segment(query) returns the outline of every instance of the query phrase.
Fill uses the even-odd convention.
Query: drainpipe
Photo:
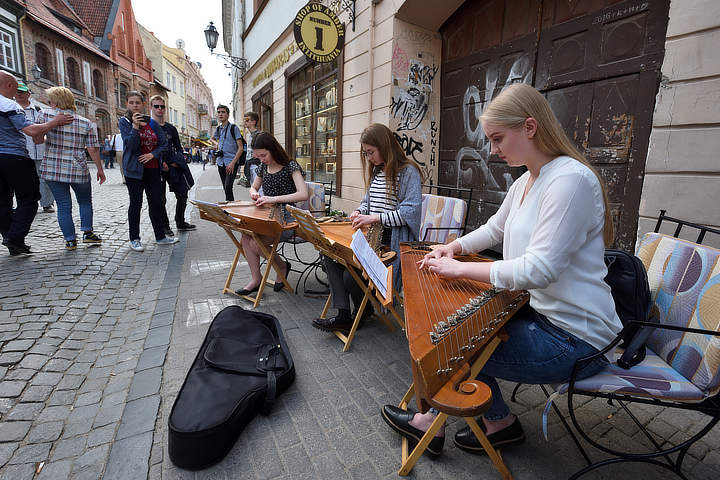
[[[374,78],[374,52],[373,48],[375,36],[375,15],[376,5],[380,3],[383,0],[372,0],[370,8],[369,39],[369,60],[368,83],[369,87],[368,98],[368,124],[372,123],[373,86]]]
[[[241,75],[236,71],[235,75],[237,80],[236,88],[239,93],[240,100],[239,103],[240,108],[237,113],[240,117],[236,119],[236,123],[242,123],[242,118],[246,109],[245,104],[245,93],[243,81],[243,75]],[[238,0],[241,6],[240,9],[240,25],[242,25],[242,31],[237,33],[234,29],[234,35],[238,35],[240,39],[240,58],[246,58],[244,52],[244,41],[242,36],[246,27],[246,15],[245,2],[242,0]]]

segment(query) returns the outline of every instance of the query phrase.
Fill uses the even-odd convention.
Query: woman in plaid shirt
[[[93,232],[93,210],[91,196],[91,179],[85,155],[86,148],[97,169],[97,179],[101,185],[106,179],[100,157],[96,126],[87,119],[76,114],[76,106],[73,93],[65,87],[53,87],[46,90],[52,110],[43,110],[36,119],[36,123],[45,123],[60,114],[72,114],[74,118],[72,123],[49,131],[45,138],[45,154],[41,164],[40,177],[46,181],[57,203],[57,218],[64,237],[66,250],[74,250],[77,246],[76,232],[72,216],[72,203],[70,188],[74,191],[79,207],[84,243],[98,244],[103,240]]]

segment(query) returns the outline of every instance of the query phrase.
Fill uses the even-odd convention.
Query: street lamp
[[[35,82],[36,82],[41,79],[42,73],[42,69],[36,64],[31,68],[31,73],[33,77]]]
[[[230,63],[235,68],[239,69],[241,75],[247,71],[248,63],[246,59],[244,58],[221,54],[217,54],[213,52],[217,45],[219,34],[212,21],[211,21],[204,31],[206,42],[211,54],[224,59]]]

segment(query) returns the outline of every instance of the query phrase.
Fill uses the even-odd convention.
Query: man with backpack
[[[228,106],[218,104],[217,113],[219,125],[216,130],[213,136],[217,146],[214,155],[225,194],[225,201],[234,201],[233,186],[239,167],[244,164],[246,151],[246,143],[238,127],[228,121],[230,110]]]
[[[113,143],[111,143],[110,139],[106,138],[103,143],[102,147],[100,151],[101,156],[104,161],[104,166],[106,169],[110,168],[114,168],[115,154],[114,145],[114,136],[113,139]]]

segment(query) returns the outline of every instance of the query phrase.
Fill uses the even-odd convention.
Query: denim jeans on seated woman
[[[568,382],[576,360],[597,353],[597,349],[579,338],[554,325],[545,317],[526,304],[506,323],[505,330],[509,337],[508,341],[502,342],[494,352],[477,377],[491,388],[493,399],[490,409],[483,416],[489,420],[498,420],[507,416],[510,412],[495,379],[499,378],[513,382],[527,384],[555,384]],[[586,378],[598,373],[607,366],[607,360],[603,357],[594,360],[580,371],[578,379]]]
[[[93,210],[91,198],[91,182],[83,183],[67,183],[47,180],[47,183],[55,199],[57,206],[57,219],[65,240],[76,240],[76,233],[72,215],[72,200],[70,192],[71,187],[75,194],[79,208],[81,223],[81,231],[86,232],[93,231]]]

